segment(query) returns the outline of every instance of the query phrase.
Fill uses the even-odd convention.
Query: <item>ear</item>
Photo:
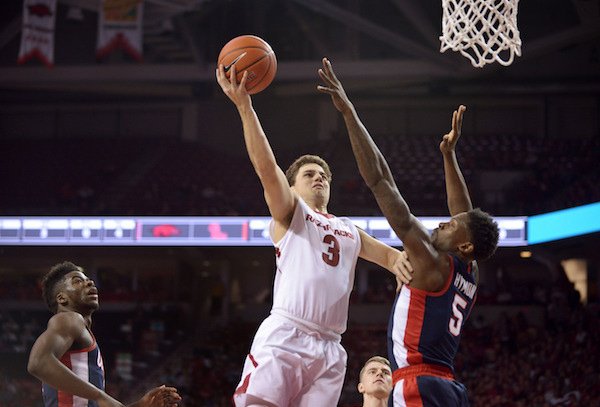
[[[361,383],[359,383],[357,387],[357,388],[359,392],[359,393],[363,394],[365,392],[364,385]]]
[[[472,255],[474,248],[473,244],[470,242],[465,242],[458,245],[458,250],[464,255],[469,257]]]
[[[68,299],[66,295],[62,292],[58,292],[56,296],[56,300],[57,304],[61,305],[65,305],[68,303]]]

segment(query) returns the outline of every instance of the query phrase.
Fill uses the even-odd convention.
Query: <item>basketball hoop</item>
[[[440,53],[450,49],[457,51],[469,59],[474,67],[482,67],[486,64],[497,62],[505,66],[511,65],[515,56],[521,56],[521,41],[517,23],[518,0],[442,0],[443,7],[441,44]]]

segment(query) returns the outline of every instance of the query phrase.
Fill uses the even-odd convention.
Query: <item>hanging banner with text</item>
[[[143,0],[102,0],[101,6],[99,12],[97,49],[96,53],[97,59],[102,59],[116,49],[122,49],[138,61],[142,61],[142,38],[143,30],[142,26],[143,18]]]
[[[56,10],[56,0],[24,0],[23,5],[23,21],[22,34],[18,59],[18,64],[23,64],[34,57],[40,60],[48,67],[52,67],[54,63],[54,37]]]

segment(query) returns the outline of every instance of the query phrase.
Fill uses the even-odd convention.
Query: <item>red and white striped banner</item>
[[[24,0],[23,5],[23,21],[22,34],[19,54],[17,62],[22,64],[35,57],[42,61],[47,67],[52,67],[54,63],[54,35],[56,11],[56,0]]]
[[[142,40],[143,0],[102,0],[101,6],[99,11],[98,34],[97,52],[96,53],[98,59],[103,58],[117,48],[123,49],[138,61],[142,61]]]

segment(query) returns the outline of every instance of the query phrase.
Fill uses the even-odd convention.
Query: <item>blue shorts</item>
[[[395,407],[469,407],[469,402],[466,387],[461,383],[455,380],[445,377],[424,374],[422,375],[408,375],[395,382],[394,388],[390,400],[389,405]]]

